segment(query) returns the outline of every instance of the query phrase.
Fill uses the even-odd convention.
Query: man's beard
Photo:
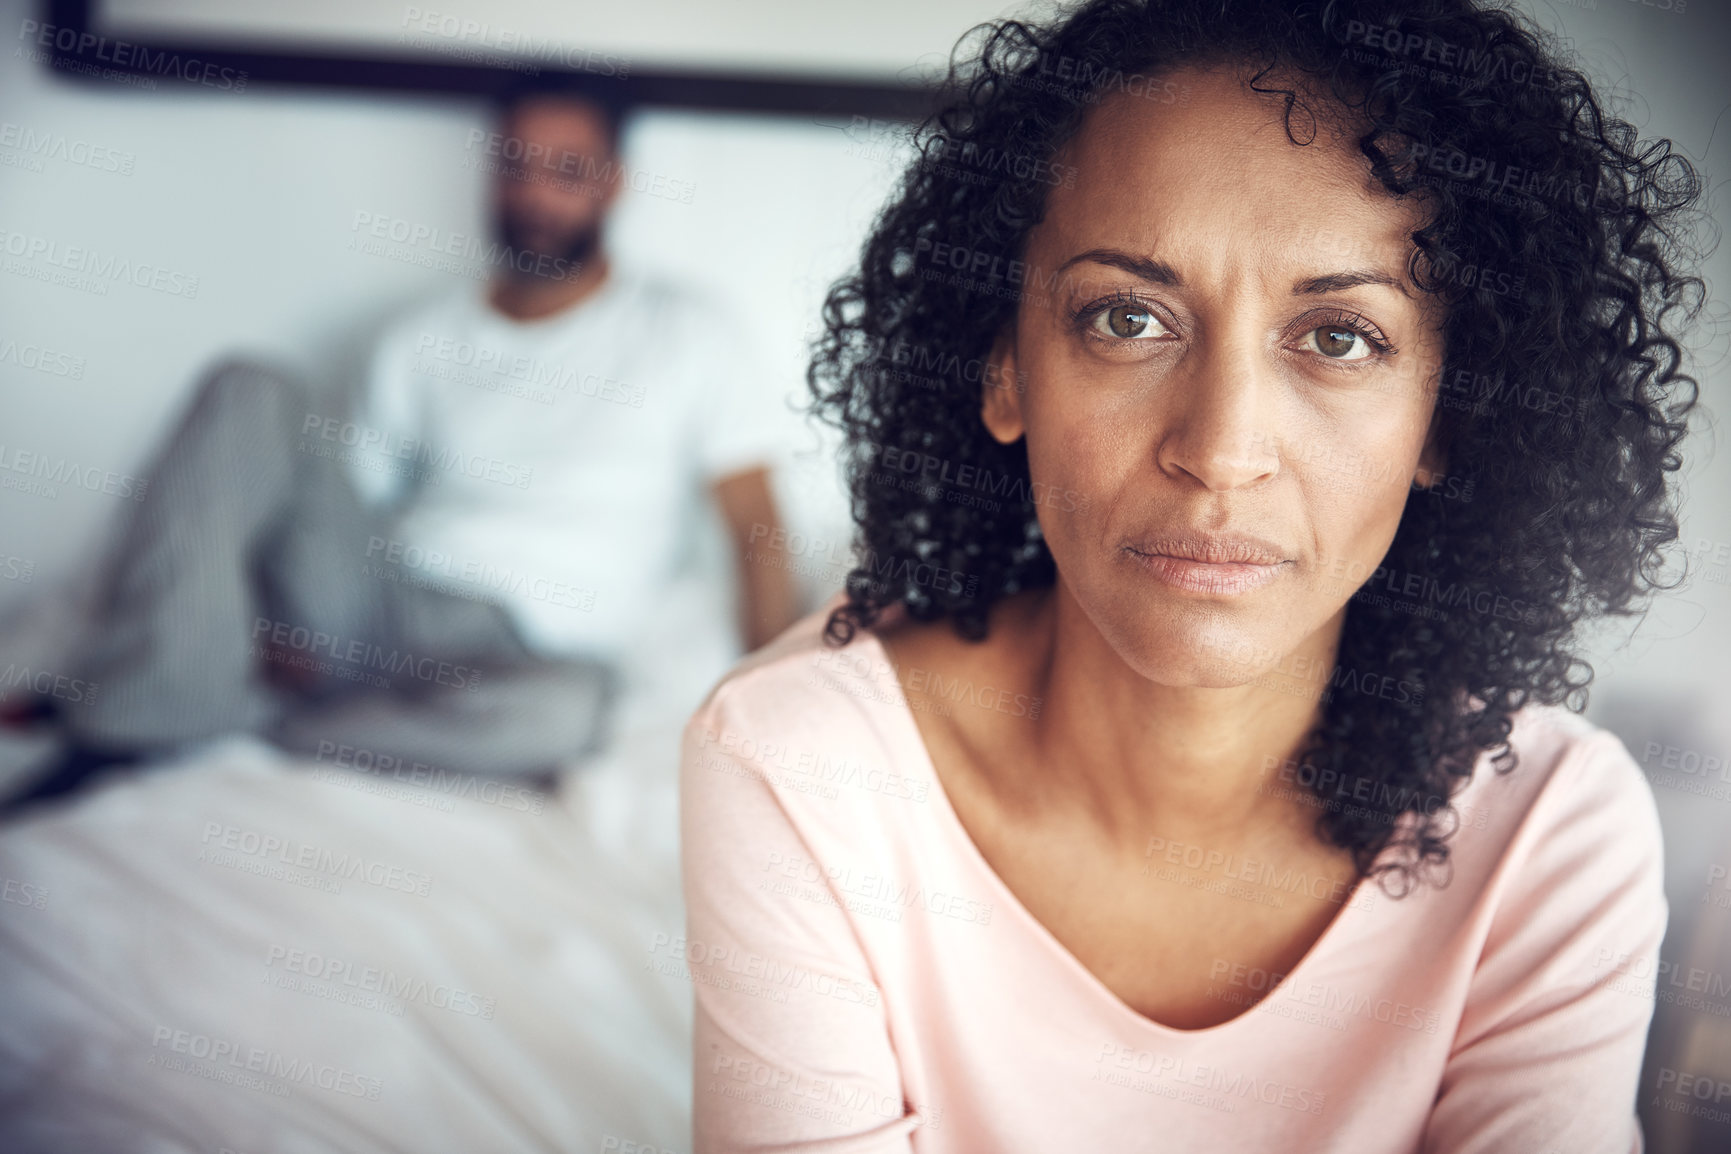
[[[497,240],[511,251],[495,266],[506,276],[521,281],[574,279],[599,250],[601,233],[600,222],[596,221],[574,231],[550,235],[535,235],[546,231],[525,226],[521,218],[507,211],[501,210],[496,213],[494,230]]]

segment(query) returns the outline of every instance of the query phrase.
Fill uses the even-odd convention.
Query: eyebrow
[[[1071,258],[1058,268],[1060,273],[1073,265],[1084,262],[1098,263],[1123,270],[1150,282],[1179,287],[1183,282],[1176,270],[1166,263],[1114,249],[1090,249]],[[1380,285],[1406,291],[1399,279],[1385,272],[1372,269],[1357,269],[1308,278],[1294,284],[1293,295],[1320,295],[1365,285]]]
[[[1376,270],[1353,270],[1306,279],[1296,283],[1293,290],[1294,295],[1324,294],[1364,285],[1383,285],[1405,291],[1400,281],[1386,273]]]
[[[1062,272],[1073,265],[1084,262],[1093,262],[1115,267],[1152,282],[1176,287],[1182,285],[1182,280],[1171,266],[1163,262],[1141,257],[1117,249],[1091,249],[1072,257],[1059,267],[1058,272]]]

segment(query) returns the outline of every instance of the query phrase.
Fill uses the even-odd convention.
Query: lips
[[[1123,546],[1127,555],[1160,583],[1185,591],[1209,594],[1237,594],[1264,586],[1276,578],[1289,561],[1279,547],[1265,540],[1245,535],[1212,535],[1177,538],[1147,539]]]
[[[1153,539],[1129,543],[1127,547],[1138,553],[1151,556],[1163,556],[1209,564],[1275,565],[1287,560],[1285,554],[1273,543],[1252,536],[1236,535],[1206,535]]]

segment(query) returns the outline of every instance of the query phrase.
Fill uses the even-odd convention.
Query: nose
[[[1253,336],[1212,342],[1204,340],[1162,390],[1162,406],[1155,454],[1157,467],[1169,477],[1185,479],[1210,491],[1222,492],[1260,484],[1277,475],[1280,466],[1275,438],[1271,435],[1276,401],[1275,383],[1270,368],[1259,354]]]

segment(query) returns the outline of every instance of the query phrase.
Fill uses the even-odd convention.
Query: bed
[[[676,854],[676,731],[665,720],[623,732],[606,754],[566,771],[557,790],[455,777],[437,781],[289,756],[248,737],[228,737],[145,774],[106,782],[73,806],[0,829],[0,1150],[15,1151],[275,1152],[688,1151],[690,978],[676,955],[683,929]]]

